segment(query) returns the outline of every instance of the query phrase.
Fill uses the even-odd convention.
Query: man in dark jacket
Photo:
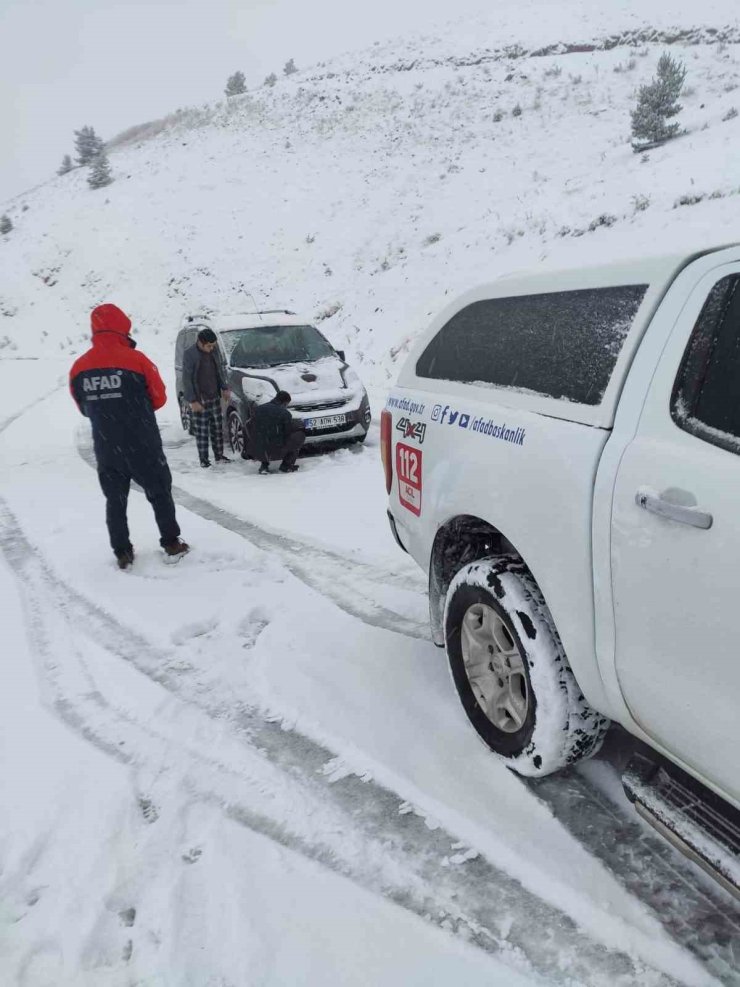
[[[209,449],[209,433],[216,463],[230,463],[223,451],[223,418],[221,400],[228,400],[230,391],[223,376],[221,363],[216,354],[217,338],[213,330],[204,327],[198,334],[196,343],[184,352],[183,359],[183,397],[190,404],[196,441],[201,467],[208,468],[211,464],[208,457]]]
[[[296,462],[299,452],[305,441],[305,432],[299,423],[294,420],[288,408],[292,396],[284,391],[279,391],[271,401],[254,407],[253,414],[249,429],[252,447],[252,454],[261,462],[259,474],[270,473],[270,460],[281,460],[279,471],[284,473],[293,472],[299,468]]]
[[[74,362],[70,372],[70,391],[81,413],[90,419],[100,484],[106,499],[106,518],[111,546],[122,570],[127,568],[134,562],[134,550],[130,541],[127,519],[127,502],[131,480],[139,483],[153,508],[160,535],[160,543],[168,557],[175,561],[188,551],[188,545],[181,540],[171,490],[171,478],[154,412],[166,403],[166,390],[156,366],[135,348],[136,344],[130,336],[131,321],[116,305],[106,304],[96,308],[91,314],[92,348]]]

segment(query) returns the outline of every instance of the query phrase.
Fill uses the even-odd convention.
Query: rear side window
[[[707,298],[688,344],[674,388],[671,406],[672,417],[678,426],[704,440],[736,453],[740,452],[740,274],[725,277],[717,282]]]
[[[178,366],[182,365],[184,353],[187,349],[194,345],[197,338],[198,329],[187,329],[181,331],[177,337],[176,346],[175,358]]]
[[[420,377],[532,391],[545,396],[596,406],[601,400],[622,347],[647,289],[647,285],[627,285],[614,287],[499,298],[473,303],[459,312],[441,329],[417,361],[416,374]]]

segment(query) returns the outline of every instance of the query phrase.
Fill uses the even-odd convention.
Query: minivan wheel
[[[186,432],[192,434],[192,411],[189,404],[181,394],[180,399],[180,412],[182,428]]]
[[[508,556],[477,561],[464,567],[454,578],[447,593],[444,619],[446,648],[453,680],[468,718],[482,740],[517,773],[528,776],[547,775],[598,751],[610,722],[587,704],[572,673],[558,635],[539,588],[521,560]]]
[[[245,445],[244,430],[236,410],[230,409],[227,414],[227,424],[229,440],[232,451],[236,454],[242,454]]]

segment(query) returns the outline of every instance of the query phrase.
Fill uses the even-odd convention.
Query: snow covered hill
[[[426,579],[390,537],[375,429],[364,446],[304,459],[300,474],[264,480],[249,461],[203,471],[171,400],[159,418],[184,534],[195,550],[181,567],[162,566],[150,509],[139,492],[129,502],[137,565],[121,574],[108,550],[89,432],[64,388],[71,356],[87,345],[89,310],[111,300],[131,313],[144,350],[158,361],[170,385],[175,332],[183,313],[206,308],[227,312],[284,304],[317,320],[380,395],[416,332],[449,294],[515,269],[739,239],[740,35],[734,1],[616,0],[597,14],[586,0],[490,0],[492,13],[425,37],[372,46],[278,81],[278,85],[134,129],[109,143],[115,184],[92,192],[79,169],[0,205],[14,225],[0,240],[0,593],[5,604],[0,669],[0,983],[42,987],[239,984],[369,987],[380,984],[630,987],[740,985],[740,913],[727,896],[637,820],[606,754],[565,775],[526,786],[490,755],[467,726],[441,653],[428,640]],[[629,148],[629,108],[666,47],[688,65],[682,137],[644,156]]]
[[[528,2],[457,24],[438,36],[379,45],[279,80],[276,86],[174,116],[111,143],[114,185],[91,192],[80,169],[0,205],[15,226],[0,244],[0,357],[76,352],[88,337],[87,314],[96,303],[112,299],[130,312],[148,350],[169,367],[174,331],[183,313],[206,308],[233,312],[284,304],[321,321],[335,345],[345,347],[371,384],[382,385],[393,375],[409,341],[446,296],[505,272],[542,263],[573,263],[610,255],[737,239],[740,216],[740,32],[734,3],[720,0],[705,5],[617,2],[594,21],[584,0],[557,5]],[[637,86],[652,77],[658,57],[668,47],[688,68],[681,138],[641,156],[629,145],[629,113]]]

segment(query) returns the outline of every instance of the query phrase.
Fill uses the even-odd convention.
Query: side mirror
[[[336,352],[340,359],[344,362],[346,362],[345,350],[336,350]]]

